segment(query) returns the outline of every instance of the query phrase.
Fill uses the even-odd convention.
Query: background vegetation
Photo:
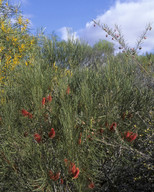
[[[147,53],[144,55],[138,55],[137,50],[132,50],[126,47],[122,38],[118,39],[121,47],[124,51],[118,54],[114,55],[114,47],[112,43],[101,40],[92,47],[77,40],[60,41],[55,35],[47,36],[40,33],[37,37],[30,34],[28,26],[29,21],[23,17],[18,7],[9,4],[4,0],[0,0],[0,93],[0,191],[7,192],[39,191],[50,192],[70,191],[74,192],[97,191],[119,192],[120,191],[137,191],[144,192],[152,191],[153,159],[152,155],[153,151],[153,90],[154,86],[153,75],[154,55]],[[109,28],[105,26],[106,32],[116,38],[114,33],[112,34]]]

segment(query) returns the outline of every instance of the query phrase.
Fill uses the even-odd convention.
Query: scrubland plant
[[[126,191],[152,191],[153,154],[153,132],[152,128],[153,114],[153,91],[152,86],[147,86],[149,81],[143,86],[142,72],[146,80],[148,75],[151,79],[151,74],[152,64],[143,71],[130,53],[115,56],[112,54],[106,58],[106,65],[100,66],[100,60],[95,60],[96,68],[91,65],[83,65],[85,56],[82,52],[84,45],[80,44],[53,41],[43,36],[37,36],[32,50],[27,50],[26,54],[35,57],[30,65],[25,65],[25,57],[19,61],[18,67],[10,71],[9,78],[3,92],[3,101],[0,105],[0,191],[7,192],[29,192],[33,191],[56,192],[69,192],[104,191],[113,192]],[[86,52],[90,53],[92,49],[88,47]],[[22,34],[19,29],[17,35]],[[66,56],[62,55],[63,49]],[[144,58],[138,58],[140,62]],[[12,67],[12,59],[9,66]],[[30,39],[34,37],[29,35]],[[8,46],[7,40],[5,45]]]
[[[18,7],[10,5],[7,0],[1,0],[0,3],[0,77],[0,83],[2,87],[6,82],[9,76],[10,72],[14,70],[15,68],[20,66],[22,60],[22,64],[27,65],[28,65],[33,62],[31,61],[34,59],[31,53],[34,48],[35,37],[31,36],[28,34],[28,30],[29,20],[23,17]]]

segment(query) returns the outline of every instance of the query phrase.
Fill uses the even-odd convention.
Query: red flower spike
[[[116,131],[115,130],[117,126],[117,123],[115,122],[114,121],[110,127],[111,132],[112,131]]]
[[[78,143],[80,146],[81,142],[81,138],[79,138]]]
[[[23,116],[28,116],[29,114],[29,112],[24,109],[21,110],[23,111],[21,111]]]
[[[27,116],[31,119],[32,118],[32,114],[27,111],[28,110],[22,109],[22,111],[21,111],[23,116]]]
[[[71,163],[70,168],[70,172],[73,174],[71,175],[75,175],[76,171],[76,167],[74,163]]]
[[[51,128],[51,130],[48,134],[51,139],[55,137],[55,132],[54,128]]]
[[[45,105],[46,99],[44,96],[42,99],[42,105]]]
[[[91,182],[88,186],[88,188],[93,189],[95,186],[93,182]]]
[[[125,134],[125,137],[128,138],[129,138],[132,133],[132,132],[127,131]]]
[[[52,171],[50,169],[49,174],[49,176],[51,180],[54,180],[54,175]]]
[[[79,175],[80,171],[79,168],[76,168],[76,171],[74,175],[73,179],[77,179]]]
[[[81,132],[79,136],[78,142],[79,146],[81,144],[81,140],[82,134]]]
[[[79,175],[80,171],[79,168],[76,168],[75,164],[71,162],[66,159],[64,159],[66,167],[67,165],[69,169],[69,173],[73,176],[73,179],[77,179]],[[69,162],[69,167],[68,165]]]
[[[126,133],[125,131],[125,138],[130,142],[131,142],[136,139],[137,135],[136,133],[131,132],[127,131]]]
[[[58,180],[60,176],[60,172],[56,173],[56,175],[54,177],[54,181]]]
[[[56,175],[54,175],[54,174],[50,169],[49,174],[49,176],[51,180],[55,181],[59,179],[60,175],[60,172],[56,173]]]
[[[50,95],[46,98],[49,103],[50,101],[51,103],[52,99],[51,95]]]
[[[41,140],[41,136],[37,133],[34,134],[34,138],[39,144]]]
[[[138,135],[135,133],[131,135],[130,135],[129,139],[130,137],[130,142],[131,142],[136,139]]]
[[[70,91],[70,87],[68,85],[66,92],[69,96]]]
[[[28,113],[28,114],[29,119],[33,119],[31,118],[33,117],[31,113]]]

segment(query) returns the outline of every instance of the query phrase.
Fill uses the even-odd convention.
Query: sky
[[[101,23],[102,24],[106,24],[114,30],[115,24],[119,26],[124,37],[126,41],[130,48],[134,48],[137,41],[143,33],[146,27],[150,22],[152,30],[148,32],[146,38],[143,43],[140,53],[149,52],[154,52],[154,0],[13,0],[10,2],[17,3],[21,2],[21,8],[23,15],[31,21],[31,29],[32,33],[34,33],[42,28],[43,28],[46,34],[50,34],[55,33],[62,39],[67,41],[68,37],[68,30],[69,32],[69,37],[71,36],[75,39],[79,39],[84,41],[91,45],[99,41],[104,39],[115,43],[115,47],[118,47],[117,43],[112,40],[108,37],[106,38],[105,32],[98,26],[94,27],[93,19]]]

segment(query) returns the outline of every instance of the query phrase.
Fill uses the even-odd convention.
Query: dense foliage
[[[0,93],[0,191],[6,192],[41,191],[47,192],[58,191],[82,192],[89,191],[97,191],[120,192],[137,191],[144,192],[152,191],[153,161],[153,103],[154,105],[153,92],[154,85],[153,76],[154,55],[148,54],[140,56],[128,51],[114,55],[114,51],[113,44],[106,41],[100,41],[92,47],[77,40],[61,41],[55,36],[47,37],[42,34],[36,36],[30,35],[27,27],[28,21],[22,17],[17,8],[8,4],[5,0],[0,0],[0,11],[2,16],[0,20],[0,84],[1,88]],[[14,22],[10,19],[14,17]]]

